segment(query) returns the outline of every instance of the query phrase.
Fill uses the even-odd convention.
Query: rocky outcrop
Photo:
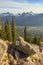
[[[20,37],[18,38],[19,42],[19,45],[16,45],[16,41],[14,44],[14,48],[15,48],[20,51],[28,55],[35,54],[36,53],[35,49],[31,46],[32,45],[27,42],[26,43],[22,37]]]
[[[0,65],[1,65],[3,59],[7,51],[8,46],[5,41],[4,41],[0,39]]]
[[[19,55],[19,53],[14,49],[14,47],[12,46],[12,44],[10,44],[10,42],[7,41],[4,41],[0,39],[0,65],[43,65],[43,52],[41,54],[38,48],[38,46],[35,46],[35,48],[33,48],[34,46],[29,44],[29,43],[26,42],[21,37],[19,37],[19,41],[20,41],[20,47],[19,46],[16,46],[16,47],[19,50],[20,47],[22,48],[20,49],[21,52],[23,50],[24,53],[29,52],[28,54],[30,54],[30,55],[28,55],[28,57],[24,57],[24,58],[17,58],[16,60],[14,56],[14,55],[17,57],[17,55],[15,55],[15,50],[16,52]],[[36,53],[32,54],[35,51]],[[34,50],[32,51],[32,49]],[[36,47],[37,47],[37,50]],[[26,45],[28,45],[26,46]],[[23,48],[23,47],[25,47]],[[30,47],[28,48],[28,47]],[[27,51],[27,50],[29,50]],[[11,45],[11,46],[10,45]],[[22,45],[22,46],[21,46]],[[25,50],[26,50],[26,51]],[[37,52],[36,51],[37,51]],[[38,52],[38,53],[37,53]]]
[[[0,65],[15,65],[16,61],[13,56],[13,55],[8,53],[7,51],[10,49],[7,48],[11,46],[8,45],[11,44],[7,41],[4,41],[0,39]],[[8,51],[10,52],[12,50]]]

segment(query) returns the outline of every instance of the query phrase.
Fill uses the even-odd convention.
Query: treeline
[[[40,36],[38,36],[34,35],[33,37],[27,34],[27,27],[25,25],[24,30],[24,39],[25,41],[31,43],[29,44],[34,44],[41,45],[41,40]],[[29,33],[29,32],[28,31],[28,33]]]
[[[7,40],[11,42],[15,42],[16,38],[16,32],[14,20],[14,17],[12,15],[12,21],[11,25],[9,21],[6,17],[6,21],[4,25],[3,24],[1,20],[0,21],[0,38],[4,40]],[[25,41],[30,43],[33,44],[41,45],[41,41],[39,36],[38,38],[35,34],[33,38],[31,37],[29,36],[31,35],[27,35],[27,27],[25,25],[24,30],[24,39]],[[18,33],[17,34],[18,36]]]
[[[3,24],[1,20],[0,21],[0,38],[4,40],[7,40],[11,42],[13,41],[14,43],[16,36],[16,32],[15,28],[14,17],[12,15],[12,21],[11,25],[9,21],[6,17],[6,21],[4,25]]]

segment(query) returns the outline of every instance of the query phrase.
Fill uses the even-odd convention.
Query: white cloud
[[[0,7],[8,7],[6,8],[13,7],[18,7],[22,8],[20,7],[24,8],[22,7],[34,6],[35,5],[36,6],[40,6],[40,4],[36,3],[37,4],[25,3],[27,2],[22,3],[16,2],[9,0],[2,0],[4,1],[1,0],[0,3]]]
[[[37,4],[25,3],[27,2],[21,3],[15,2],[7,0],[2,0],[4,1],[1,0],[0,3],[0,10],[1,14],[3,12],[10,12],[16,14],[20,12],[20,13],[25,12],[33,11],[33,12],[37,13],[40,12],[38,13],[43,12],[43,6],[41,4],[35,3]]]
[[[0,13],[9,12],[14,14],[21,13],[23,12],[23,8],[22,10],[20,9],[16,9],[4,8],[0,8]]]

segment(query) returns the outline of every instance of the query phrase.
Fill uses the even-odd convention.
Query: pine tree
[[[0,30],[2,30],[2,21],[0,16]]]
[[[2,21],[0,19],[0,38],[2,38]]]
[[[6,38],[5,29],[2,23],[2,30],[1,35],[2,33],[1,37],[4,41]]]
[[[14,20],[14,17],[12,15],[12,41],[15,42],[16,36],[16,32]]]
[[[37,44],[37,38],[38,37],[34,36],[34,42],[32,43]]]
[[[31,43],[31,40],[29,36],[28,37],[28,42]]]
[[[5,26],[6,38],[7,40],[11,42],[12,40],[11,28],[10,24],[8,20],[6,20]]]
[[[5,32],[3,24],[1,18],[0,21],[0,38],[4,40],[5,40]]]
[[[27,38],[26,29],[26,25],[24,29],[24,39],[26,42]]]
[[[37,45],[41,46],[41,40],[39,36],[37,40]]]
[[[40,46],[41,44],[41,42],[40,37],[36,37],[35,35],[34,40],[34,44],[36,44]]]

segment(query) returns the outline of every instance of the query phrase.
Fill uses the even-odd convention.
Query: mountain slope
[[[12,16],[14,16],[14,18],[16,25],[21,25],[19,26],[24,25],[37,26],[43,26],[43,13],[37,14],[31,13],[33,12],[27,13],[29,12],[25,13],[25,12],[21,14],[15,15],[12,14],[8,12],[6,13],[0,14],[1,18],[2,16],[2,21],[5,22],[6,20],[6,16],[10,22],[10,24],[12,20]]]

